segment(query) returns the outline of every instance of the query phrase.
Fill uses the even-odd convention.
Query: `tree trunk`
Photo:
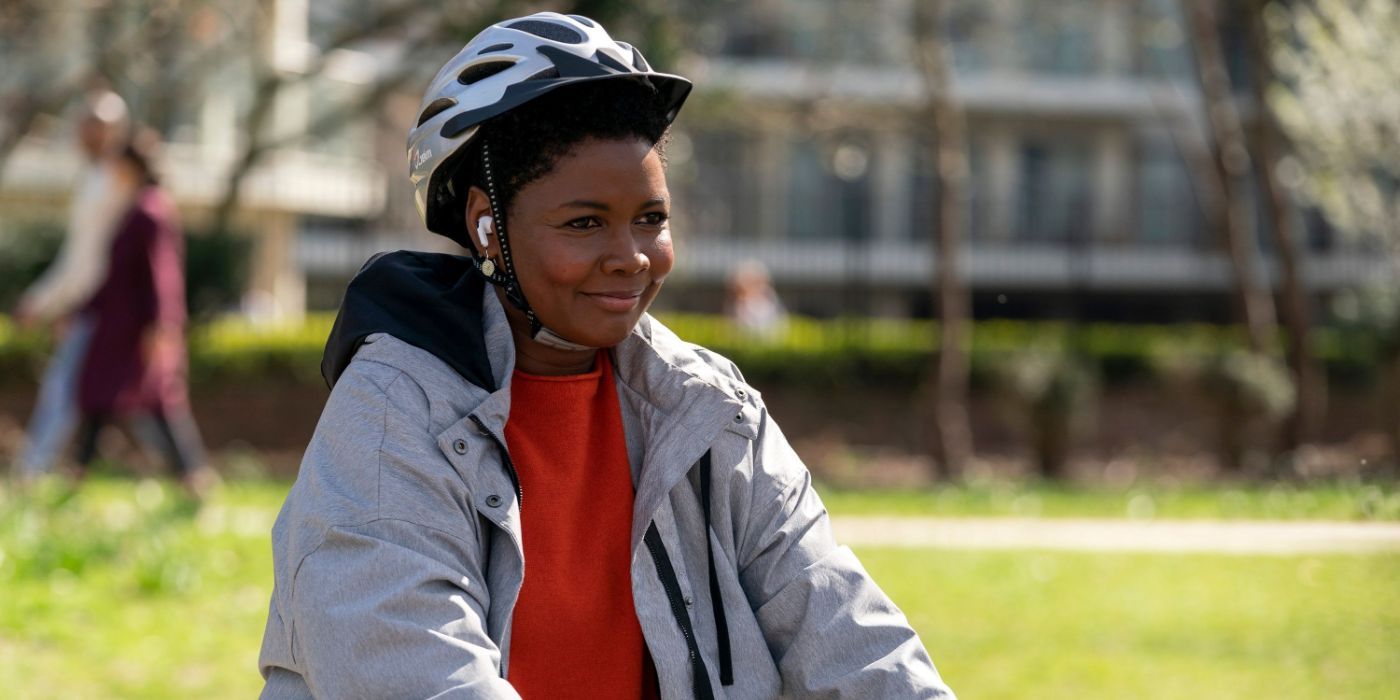
[[[962,194],[968,166],[964,116],[951,90],[950,53],[943,30],[943,1],[923,0],[917,6],[915,21],[916,48],[926,93],[924,121],[932,132],[932,157],[936,166],[935,191],[930,198],[937,225],[935,278],[932,285],[934,300],[940,319],[939,347],[933,370],[935,381],[932,392],[933,446],[935,463],[945,476],[954,477],[963,473],[972,452],[972,434],[966,409],[969,363],[964,351],[968,309],[967,295],[959,268],[959,234],[962,216]]]
[[[1038,407],[1031,409],[1034,439],[1034,449],[1040,476],[1048,481],[1060,481],[1068,475],[1068,466],[1073,440],[1072,416],[1063,406]]]
[[[1392,460],[1396,468],[1400,470],[1400,413],[1394,410],[1395,406],[1400,405],[1400,357],[1386,360],[1381,368],[1382,379],[1380,396],[1381,406],[1380,414],[1385,422],[1384,429],[1389,439]]]
[[[1270,229],[1281,271],[1282,315],[1288,334],[1286,358],[1293,375],[1297,399],[1294,410],[1285,423],[1282,441],[1285,450],[1295,450],[1310,440],[1323,410],[1326,386],[1320,381],[1309,343],[1310,317],[1307,297],[1299,264],[1299,244],[1294,231],[1289,194],[1279,180],[1277,170],[1285,143],[1277,117],[1270,106],[1267,93],[1275,79],[1268,47],[1267,29],[1264,23],[1264,0],[1253,0],[1249,15],[1249,32],[1253,71],[1252,90],[1258,118],[1258,127],[1255,151],[1259,183],[1270,213]]]
[[[145,37],[144,31],[135,30],[113,38],[104,33],[97,40],[91,61],[72,70],[64,71],[42,64],[19,67],[30,77],[23,88],[10,95],[0,96],[0,108],[4,108],[5,118],[0,119],[0,175],[4,172],[8,160],[41,115],[55,115],[94,86],[106,76],[121,74],[125,69],[131,54],[141,47]],[[95,8],[94,26],[110,28],[115,24],[112,15],[123,9],[116,4]],[[43,32],[42,19],[33,18],[9,27],[15,32]],[[59,35],[44,35],[46,41],[57,42],[63,40]],[[50,8],[38,10],[40,14],[61,11]]]
[[[1257,265],[1257,242],[1248,227],[1247,191],[1250,160],[1244,132],[1236,109],[1219,33],[1216,0],[1184,0],[1191,32],[1196,65],[1205,105],[1207,130],[1220,193],[1219,201],[1223,211],[1215,218],[1229,254],[1234,278],[1236,298],[1248,332],[1249,345],[1253,351],[1268,354],[1275,316],[1272,297],[1268,289],[1260,284]]]

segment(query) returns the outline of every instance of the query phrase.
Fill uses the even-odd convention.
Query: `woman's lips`
[[[605,310],[617,312],[625,312],[634,309],[639,302],[643,292],[640,290],[630,291],[583,293],[583,295]]]

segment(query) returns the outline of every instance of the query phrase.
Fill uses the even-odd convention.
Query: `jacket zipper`
[[[687,645],[688,655],[692,669],[694,697],[698,700],[713,700],[715,696],[711,686],[707,667],[701,655],[691,626],[691,622],[679,589],[679,584],[654,521],[648,527],[644,540],[650,552],[677,625],[681,630]]]
[[[473,423],[494,442],[500,453],[510,479],[513,485],[517,499],[517,508],[523,508],[523,490],[517,473],[504,442],[493,433],[475,414],[469,416]]]
[[[646,538],[646,543],[658,570],[658,574],[663,575],[663,587],[673,611],[685,610],[684,602],[680,597],[679,591],[675,591],[671,586],[667,585],[662,570],[660,555],[658,551],[658,544],[651,538]],[[681,630],[686,641],[690,661],[695,661],[697,655],[692,636],[692,632],[688,624],[680,624]]]

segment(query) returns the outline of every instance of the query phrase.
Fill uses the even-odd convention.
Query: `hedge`
[[[663,313],[662,320],[682,338],[703,345],[734,360],[750,381],[760,385],[791,382],[830,387],[873,383],[896,386],[916,386],[927,370],[937,341],[937,324],[931,321],[874,319],[790,319],[784,332],[767,339],[747,335],[721,316]],[[1242,330],[1231,326],[1087,324],[1076,326],[1061,322],[989,320],[974,323],[969,347],[974,386],[985,382],[998,364],[1032,348],[1066,348],[1089,360],[1108,384],[1148,377],[1176,359],[1210,357],[1243,344]],[[298,325],[262,329],[232,316],[197,326],[190,335],[191,372],[194,382],[269,380],[320,384],[319,361],[333,318],[330,314],[314,314]],[[1370,381],[1375,363],[1371,341],[1358,332],[1319,327],[1313,337],[1314,350],[1334,379],[1347,382]],[[43,335],[17,331],[7,318],[0,317],[0,382],[34,381],[48,352]]]
[[[735,361],[750,381],[813,381],[834,385],[875,382],[898,384],[919,382],[929,368],[938,340],[937,322],[924,320],[848,319],[824,321],[799,318],[790,319],[786,333],[768,340],[746,336],[721,316],[671,314],[662,319],[684,339],[709,347]],[[1212,357],[1245,345],[1245,332],[1239,327],[1202,324],[1161,325],[1085,324],[1051,321],[984,320],[973,323],[968,350],[974,386],[986,383],[999,365],[1030,349],[1067,351],[1085,358],[1109,384],[1148,377],[1183,360]],[[1362,334],[1318,327],[1311,338],[1314,351],[1334,379],[1345,382],[1368,381],[1375,363],[1372,345]],[[1277,345],[1282,356],[1282,337]]]

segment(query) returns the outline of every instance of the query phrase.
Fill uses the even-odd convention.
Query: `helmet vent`
[[[526,81],[545,80],[556,79],[560,77],[560,73],[556,67],[550,67],[534,74],[527,78]]]
[[[522,20],[505,26],[549,40],[570,44],[580,44],[584,42],[584,37],[575,30],[562,24],[537,20]]]
[[[497,43],[479,50],[478,55],[497,52],[507,50],[513,48],[513,44],[509,43]]]
[[[416,125],[421,126],[433,117],[450,108],[456,105],[457,101],[451,98],[439,98],[428,105],[421,114]]]
[[[594,55],[594,60],[599,63],[620,72],[624,73],[631,72],[630,68],[619,61],[601,50],[597,50]]]
[[[573,14],[567,16],[588,27],[592,28],[597,26],[593,21],[588,18],[581,15],[571,15]]]
[[[464,69],[458,76],[458,82],[464,85],[470,85],[497,74],[513,66],[515,62],[503,60],[497,60],[488,62],[475,64]]]
[[[645,72],[651,72],[652,70],[650,66],[636,47],[632,47],[633,65],[636,69]]]

